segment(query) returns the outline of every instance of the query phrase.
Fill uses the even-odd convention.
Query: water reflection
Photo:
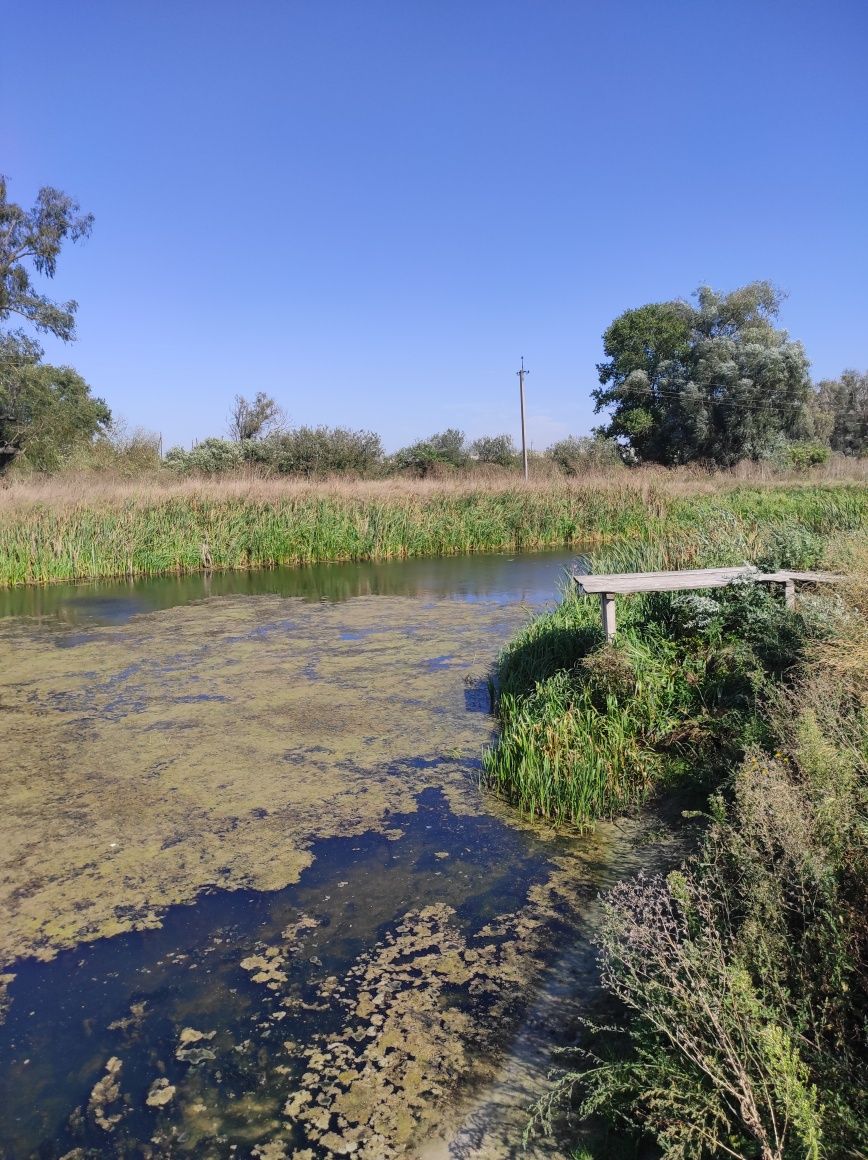
[[[0,617],[52,618],[72,624],[123,624],[134,615],[182,605],[208,597],[271,594],[314,601],[338,602],[369,595],[397,595],[423,599],[429,598],[539,605],[556,597],[565,571],[577,556],[578,549],[524,554],[487,554],[394,561],[326,564],[260,571],[242,571],[93,582],[0,590]]]

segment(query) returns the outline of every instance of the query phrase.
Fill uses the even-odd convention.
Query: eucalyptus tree
[[[0,472],[24,451],[33,464],[44,469],[55,465],[76,442],[91,439],[108,425],[111,413],[103,401],[92,396],[85,380],[70,367],[55,367],[42,363],[43,348],[28,330],[51,335],[66,342],[75,338],[76,301],[56,302],[40,291],[34,283],[33,274],[49,279],[55,276],[58,257],[65,241],[79,242],[90,234],[94,216],[82,213],[76,201],[55,188],[42,187],[30,211],[9,200],[7,180],[0,176]],[[10,319],[20,324],[14,329],[5,328]]]
[[[0,322],[5,322],[12,314],[24,320],[38,331],[51,334],[65,341],[75,338],[75,315],[78,304],[73,300],[59,304],[38,291],[33,284],[30,266],[41,276],[53,279],[62,245],[66,239],[76,242],[89,236],[94,220],[92,214],[83,214],[75,200],[53,187],[44,187],[38,191],[35,205],[29,210],[9,201],[7,179],[0,175]]]
[[[610,419],[597,433],[620,442],[626,458],[672,464],[700,461],[729,466],[744,458],[760,458],[783,440],[811,434],[809,363],[801,343],[791,341],[786,331],[775,327],[783,296],[769,282],[754,282],[725,295],[703,286],[696,293],[697,305],[679,301],[651,304],[623,313],[602,336],[608,361],[598,364],[601,387],[593,392],[597,412],[611,407]]]

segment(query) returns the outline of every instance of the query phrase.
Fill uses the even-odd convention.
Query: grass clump
[[[603,984],[623,1012],[615,1026],[588,1028],[573,1065],[535,1113],[542,1124],[565,1099],[585,1122],[599,1117],[653,1143],[666,1160],[721,1156],[789,1160],[863,1156],[868,1132],[868,919],[864,908],[868,880],[868,542],[856,535],[828,552],[826,565],[849,573],[841,592],[827,598],[831,634],[803,643],[802,657],[788,682],[768,691],[761,704],[763,734],[733,766],[709,804],[708,824],[695,854],[676,872],[637,877],[614,888],[605,899],[600,943]]]
[[[568,592],[558,609],[531,622],[500,658],[499,739],[484,755],[484,779],[488,785],[528,814],[580,826],[640,804],[651,791],[684,779],[713,783],[766,729],[758,710],[774,685],[785,679],[801,658],[811,627],[804,617],[787,611],[778,595],[748,580],[707,595],[691,592],[638,595],[620,601],[618,638],[612,644],[603,642],[598,601]],[[596,571],[647,570],[663,557],[669,567],[690,567],[702,563],[702,550],[727,555],[715,544],[681,552],[680,560],[665,542],[601,552]],[[806,548],[796,562],[805,567],[816,562],[813,548]]]

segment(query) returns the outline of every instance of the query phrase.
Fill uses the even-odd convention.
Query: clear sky
[[[518,430],[516,369],[523,354],[529,367],[529,439],[540,450],[558,436],[589,431],[603,329],[626,307],[690,294],[702,282],[724,289],[767,277],[789,292],[782,323],[805,344],[817,379],[868,364],[868,6],[865,0],[224,0],[16,0],[2,18],[0,160],[13,200],[29,205],[41,184],[63,188],[97,216],[91,241],[64,252],[50,294],[79,300],[77,344],[45,343],[50,361],[72,363],[128,422],[162,432],[166,445],[223,432],[232,396],[264,389],[282,403],[294,422],[373,428],[390,448],[451,425],[477,435]]]

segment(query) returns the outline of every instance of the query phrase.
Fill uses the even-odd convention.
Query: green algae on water
[[[431,784],[441,785],[460,811],[480,809],[469,773],[492,726],[485,714],[466,712],[464,677],[485,670],[500,642],[519,623],[520,611],[487,605],[371,598],[336,606],[264,597],[214,600],[135,619],[127,626],[95,628],[84,642],[63,648],[64,638],[19,621],[0,624],[0,735],[4,757],[0,777],[5,806],[0,822],[3,873],[0,963],[159,922],[166,905],[191,899],[206,886],[276,889],[294,881],[309,863],[311,840],[388,825],[388,814],[412,810],[415,793]],[[431,667],[428,659],[447,655],[454,664]]]

